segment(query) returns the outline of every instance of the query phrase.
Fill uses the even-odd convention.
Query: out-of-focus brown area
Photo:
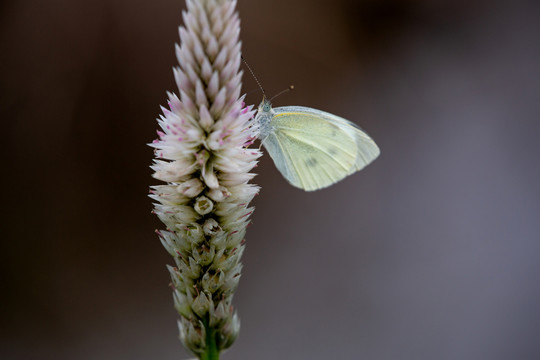
[[[248,234],[244,273],[235,303],[243,323],[240,337],[223,359],[298,359],[531,360],[540,358],[540,200],[539,137],[540,131],[540,7],[536,1],[310,0],[239,1],[244,55],[270,95],[294,83],[296,90],[276,99],[274,105],[301,105],[319,108],[353,120],[376,138],[383,155],[365,170],[325,190],[308,194],[287,185],[266,156],[260,163],[256,180],[262,187]],[[1,359],[179,359],[189,357],[179,343],[166,264],[173,263],[152,230],[161,227],[147,198],[152,152],[145,144],[154,139],[160,104],[165,104],[165,90],[176,90],[171,69],[175,62],[173,46],[181,20],[182,1],[11,1],[0,6],[0,107],[3,131],[3,211],[0,353]],[[245,93],[257,89],[254,80],[244,75]],[[248,94],[248,103],[258,103],[262,96],[257,91]]]

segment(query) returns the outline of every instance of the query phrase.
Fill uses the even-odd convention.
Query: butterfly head
[[[272,105],[270,101],[265,97],[263,97],[263,99],[260,104],[258,108],[258,113],[262,115],[269,114],[272,112]]]

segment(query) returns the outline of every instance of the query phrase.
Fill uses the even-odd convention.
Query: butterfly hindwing
[[[315,117],[320,117],[333,124],[340,126],[345,131],[355,138],[357,146],[357,154],[358,154],[355,166],[351,170],[351,174],[362,169],[376,159],[380,154],[380,150],[372,138],[354,123],[345,119],[324,111],[306,107],[298,106],[289,106],[273,109],[278,113],[284,112],[291,113],[304,113],[312,115]]]
[[[263,143],[281,173],[292,185],[310,191],[326,187],[342,179],[348,175],[362,168],[374,159],[378,154],[378,149],[372,140],[352,123],[328,113],[304,107],[291,106],[276,108],[271,125],[271,131]],[[367,143],[369,151],[364,151]]]

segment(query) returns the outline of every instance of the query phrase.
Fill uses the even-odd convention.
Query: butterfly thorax
[[[257,114],[255,119],[259,127],[259,138],[263,141],[270,133],[272,129],[271,124],[272,118],[274,117],[275,113],[271,105],[270,101],[264,98],[258,108]]]

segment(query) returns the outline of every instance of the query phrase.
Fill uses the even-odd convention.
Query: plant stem
[[[215,330],[210,328],[205,324],[206,330],[207,328],[206,337],[206,351],[200,356],[200,360],[219,360],[219,351],[217,347],[216,338],[217,334]]]

